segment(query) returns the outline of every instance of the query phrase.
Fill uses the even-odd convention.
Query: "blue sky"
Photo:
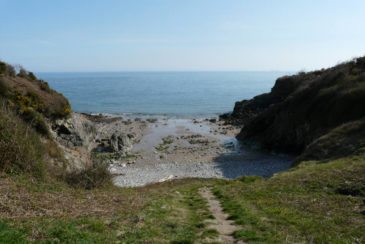
[[[150,70],[274,70],[293,71],[327,67],[356,56],[365,55],[365,0],[359,0],[130,0],[64,0],[60,1],[42,0],[0,0],[0,58],[12,64],[21,64],[32,71],[127,71]]]

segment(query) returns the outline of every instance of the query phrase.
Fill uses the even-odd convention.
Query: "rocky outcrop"
[[[54,133],[56,140],[60,142],[63,145],[67,147],[76,147],[87,146],[92,142],[96,135],[96,130],[94,124],[82,115],[77,113],[72,113],[71,117],[66,119],[56,120],[52,125],[52,130],[56,133]]]
[[[96,140],[98,144],[95,148],[94,150],[98,152],[111,152],[119,154],[121,156],[125,156],[128,152],[132,150],[133,146],[132,140],[135,136],[132,134],[127,134],[115,132],[109,138],[105,138]]]
[[[110,154],[107,158],[111,157],[114,160],[118,160],[126,156],[133,148],[133,143],[137,140],[136,135],[134,132],[127,133],[128,129],[121,118],[114,117],[96,116],[78,113],[72,113],[70,117],[66,119],[62,119],[54,121],[51,126],[53,136],[65,153],[65,156],[69,163],[68,171],[72,171],[81,169],[87,167],[92,161],[93,156],[97,154],[104,155]]]
[[[238,102],[232,114],[228,116],[228,120],[240,123],[243,128],[237,137],[239,140],[255,142],[267,149],[290,153],[300,154],[312,143],[317,139],[325,135],[342,124],[361,119],[365,117],[365,56],[329,69],[328,69],[279,78],[270,93],[264,94],[256,97],[251,100]],[[325,159],[333,153],[327,152]],[[308,155],[305,159],[311,159]]]

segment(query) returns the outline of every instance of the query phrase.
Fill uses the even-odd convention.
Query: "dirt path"
[[[207,201],[209,206],[209,209],[215,218],[215,219],[209,222],[209,228],[215,229],[219,232],[218,241],[225,244],[229,244],[234,243],[242,244],[245,242],[240,241],[236,241],[232,235],[233,232],[239,229],[239,227],[235,225],[233,221],[227,219],[229,215],[224,213],[220,203],[212,193],[210,189],[208,188],[200,188],[199,192],[203,198],[204,197]]]

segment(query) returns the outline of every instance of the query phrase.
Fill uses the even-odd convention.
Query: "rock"
[[[235,148],[235,146],[234,142],[226,142],[225,144],[224,142],[224,147],[230,149]],[[219,149],[218,147],[217,149]]]
[[[130,137],[128,135],[122,134],[118,136],[119,149],[121,150],[125,148],[129,148],[132,147],[132,142],[131,144]]]
[[[174,178],[174,175],[170,175],[166,177],[159,180],[158,182],[162,183],[163,182],[170,180]]]
[[[124,154],[132,149],[133,146],[128,135],[124,134],[118,134],[114,133],[110,138],[110,147],[114,152],[118,152],[122,154]]]
[[[111,149],[115,152],[118,152],[119,150],[119,145],[118,138],[116,134],[113,134],[110,139],[110,145]]]
[[[365,61],[365,57],[357,59],[331,68],[288,76],[277,79],[271,92],[257,96],[250,100],[237,102],[232,115],[233,119],[241,120],[242,129],[237,138],[242,141],[259,144],[262,148],[273,151],[299,155],[303,153],[306,156],[298,160],[321,160],[339,158],[362,148],[362,142],[342,130],[352,131],[353,126],[358,127],[356,134],[364,133],[365,129],[362,125],[365,117],[365,90],[361,88],[365,83],[365,66],[361,63]],[[335,144],[341,139],[341,147]],[[348,123],[347,127],[340,127]]]
[[[136,136],[136,134],[134,133],[131,133],[127,134],[127,135],[129,139],[134,139]]]
[[[70,147],[78,147],[84,145],[83,141],[78,132],[74,127],[72,123],[68,120],[64,121],[59,121],[53,125],[52,124],[52,128],[56,133],[56,139],[60,142],[65,146]]]

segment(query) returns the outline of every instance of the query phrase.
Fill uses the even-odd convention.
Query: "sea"
[[[289,72],[249,72],[244,72],[113,72],[41,73],[37,73],[38,77],[48,82],[51,87],[65,95],[69,100],[74,111],[79,112],[124,115],[135,115],[185,117],[205,117],[214,116],[232,111],[236,101],[252,98],[257,95],[269,92],[278,77],[289,74]]]

